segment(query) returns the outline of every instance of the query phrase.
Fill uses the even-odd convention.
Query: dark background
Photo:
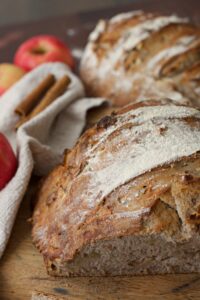
[[[0,26],[2,25],[23,22],[35,20],[38,20],[49,17],[69,14],[79,12],[81,12],[114,6],[120,6],[118,5],[133,3],[141,0],[122,0],[124,1],[116,0],[0,0]]]

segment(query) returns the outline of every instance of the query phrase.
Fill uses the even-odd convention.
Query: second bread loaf
[[[90,35],[81,63],[80,73],[89,95],[106,97],[112,100],[114,104],[120,106],[133,101],[143,100],[149,98],[155,98],[167,97],[186,105],[188,101],[196,105],[200,105],[200,28],[188,22],[187,19],[178,17],[174,15],[169,16],[165,16],[139,11],[134,11],[115,16],[109,20],[101,20]]]

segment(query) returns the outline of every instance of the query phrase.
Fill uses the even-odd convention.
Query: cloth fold
[[[18,168],[14,177],[0,193],[0,258],[5,248],[13,226],[16,215],[22,199],[26,191],[33,171],[39,175],[45,175],[56,165],[62,161],[63,157],[63,153],[66,148],[71,148],[74,144],[84,128],[87,110],[93,107],[101,105],[106,100],[99,98],[94,99],[88,98],[84,98],[84,89],[81,82],[69,69],[66,65],[59,63],[49,63],[40,66],[29,73],[3,95],[0,101],[0,132],[6,135],[17,154],[18,158]],[[71,82],[66,92],[58,98],[42,112],[20,127],[16,133],[14,127],[18,120],[18,116],[14,112],[15,108],[45,77],[49,73],[53,74],[57,79],[66,74],[70,77]]]

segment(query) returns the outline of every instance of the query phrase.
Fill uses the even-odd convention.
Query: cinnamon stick
[[[48,76],[44,78],[40,84],[21,102],[17,107],[15,110],[16,113],[22,117],[24,117],[29,114],[38,103],[48,90],[55,82],[55,77],[51,74],[48,75]]]
[[[57,98],[63,94],[68,86],[70,82],[70,78],[66,75],[65,75],[54,84],[49,90],[44,97],[40,102],[30,114],[30,118],[32,118],[36,115],[42,111],[49,105]]]
[[[63,94],[70,83],[71,82],[70,78],[66,75],[65,75],[55,83],[54,84],[45,95],[32,111],[31,111],[29,115],[21,118],[21,120],[17,123],[16,128],[16,129],[20,127],[21,125],[34,117],[42,111],[49,105],[57,98]]]

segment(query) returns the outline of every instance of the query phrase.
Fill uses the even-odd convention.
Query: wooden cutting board
[[[195,300],[200,299],[200,274],[175,275],[153,276],[94,278],[73,278],[65,279],[49,277],[46,273],[42,258],[33,245],[31,241],[31,229],[27,221],[31,214],[30,195],[34,185],[34,181],[32,181],[29,189],[21,205],[8,246],[4,255],[0,262],[0,300],[21,300],[30,299],[32,290],[37,290],[61,296],[69,300],[123,299],[146,300],[171,300],[180,299]],[[144,9],[150,11],[159,11],[163,13],[171,13],[175,12],[182,16],[188,16],[200,24],[200,0],[194,0],[187,1],[179,0],[170,0],[166,1],[152,0],[147,1],[138,1],[130,6],[109,9],[70,16],[66,16],[54,19],[24,25],[5,27],[0,29],[0,62],[11,61],[16,48],[22,41],[28,37],[41,33],[54,34],[67,41],[77,54],[85,45],[87,36],[90,31],[98,19],[111,16],[121,11],[126,11],[134,9]],[[99,118],[99,115],[104,114],[105,110],[100,111],[94,111],[90,113],[89,118],[90,123]]]

